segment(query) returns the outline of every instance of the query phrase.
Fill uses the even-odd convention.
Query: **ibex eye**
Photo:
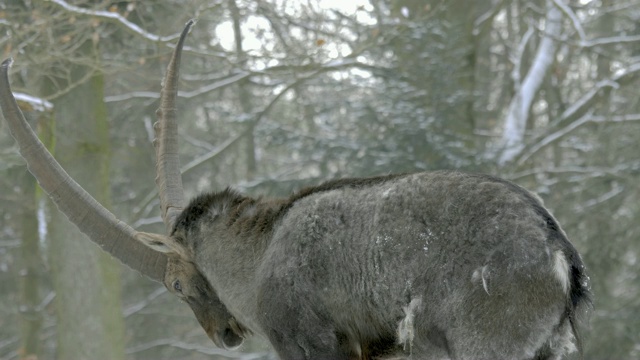
[[[173,285],[174,289],[178,292],[182,292],[182,288],[181,284],[179,280],[175,280],[177,281],[174,281]]]

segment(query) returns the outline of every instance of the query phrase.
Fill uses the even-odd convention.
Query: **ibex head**
[[[92,240],[127,266],[156,281],[162,282],[170,292],[186,302],[191,308],[200,324],[217,346],[231,348],[241,345],[246,331],[230,314],[204,276],[185,254],[166,248],[158,247],[155,238],[172,239],[164,235],[140,233],[119,220],[85,191],[68,175],[40,142],[27,123],[10,89],[8,73],[12,60],[8,58],[0,67],[0,104],[12,134],[19,146],[22,156],[26,159],[29,169],[62,212]],[[156,181],[159,189],[163,219],[167,228],[170,232],[176,217],[184,206],[182,185],[177,152],[177,127],[175,115],[175,103],[179,65],[183,44],[186,36],[194,23],[193,19],[186,24],[171,59],[163,86],[156,130],[157,174]]]
[[[241,345],[247,333],[246,329],[240,325],[221,302],[208,281],[191,261],[172,249],[164,246],[158,246],[158,234],[139,233],[137,238],[151,247],[167,254],[167,264],[163,282],[167,289],[190,306],[198,321],[209,337],[217,346],[228,349],[233,349]],[[161,236],[164,243],[172,242],[174,238]]]

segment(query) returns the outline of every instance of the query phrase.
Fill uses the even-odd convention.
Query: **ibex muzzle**
[[[4,114],[31,170],[62,211],[96,242],[129,266],[160,282],[190,305],[203,328],[218,345],[236,347],[250,331],[266,337],[282,359],[365,359],[398,358],[431,359],[557,359],[581,347],[577,324],[590,308],[589,282],[580,257],[553,216],[535,195],[512,183],[492,176],[445,171],[332,181],[300,191],[285,199],[256,199],[228,190],[200,195],[184,206],[178,165],[175,108],[177,73],[183,41],[192,23],[188,24],[173,55],[164,84],[157,133],[158,176],[163,216],[169,235],[139,233],[118,221],[72,181],[40,144],[25,122],[10,91],[7,78],[8,62],[3,63],[0,85],[0,100]]]
[[[222,303],[208,281],[195,266],[192,262],[183,260],[177,257],[169,256],[165,275],[163,283],[170,291],[188,304],[194,313],[198,321],[209,337],[217,346],[229,349],[236,348],[241,345],[248,331],[240,326]]]

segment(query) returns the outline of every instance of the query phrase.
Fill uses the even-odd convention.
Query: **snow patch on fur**
[[[489,295],[490,295],[488,288],[488,266],[486,265],[484,266],[479,268],[474,271],[471,278],[472,282],[475,282],[481,280],[484,291]]]
[[[421,308],[422,302],[422,298],[418,297],[411,300],[411,301],[407,306],[403,307],[403,311],[405,316],[399,323],[397,331],[398,344],[402,344],[405,351],[409,350],[410,353],[413,344],[413,340],[415,335],[414,330],[414,321],[417,310],[418,312]]]
[[[562,287],[565,294],[568,292],[569,286],[569,266],[565,256],[560,250],[556,250],[554,254],[554,272],[560,283]]]

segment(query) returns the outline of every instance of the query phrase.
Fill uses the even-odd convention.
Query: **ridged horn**
[[[73,180],[53,157],[40,141],[27,122],[12,93],[8,77],[8,72],[13,60],[8,58],[0,66],[0,107],[9,127],[11,133],[18,145],[20,153],[26,161],[29,170],[56,205],[60,211],[86,235],[103,249],[129,267],[154,280],[162,282],[166,266],[167,259],[165,255],[147,247],[135,239],[137,232],[127,224],[119,220]]]
[[[156,113],[158,120],[154,125],[155,135],[154,145],[156,152],[156,183],[159,193],[162,217],[169,235],[172,231],[177,217],[184,208],[184,195],[179,160],[178,137],[176,114],[177,113],[176,100],[178,90],[179,68],[184,41],[196,20],[192,19],[186,23],[169,63],[162,87],[160,102],[160,106]]]

